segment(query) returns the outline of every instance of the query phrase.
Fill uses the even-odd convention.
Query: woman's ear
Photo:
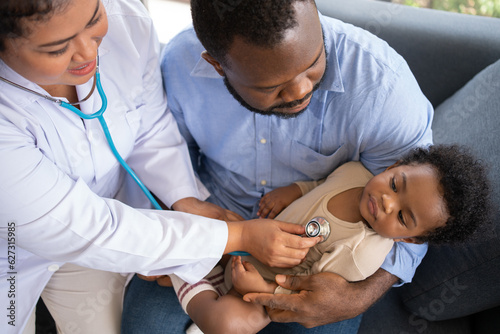
[[[424,242],[419,240],[419,239],[415,237],[411,237],[409,238],[401,238],[393,239],[394,242],[401,242],[417,244],[423,244]]]
[[[204,51],[201,53],[201,57],[210,64],[211,64],[220,76],[225,76],[224,71],[220,63],[214,58],[206,51]]]

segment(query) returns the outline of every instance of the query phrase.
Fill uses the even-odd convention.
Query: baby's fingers
[[[258,272],[254,265],[251,263],[247,261],[243,261],[242,264],[242,265],[245,269],[246,271],[253,272]]]

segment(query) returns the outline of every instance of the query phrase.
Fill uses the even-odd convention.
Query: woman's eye
[[[102,14],[100,14],[100,15],[96,17],[93,21],[89,22],[89,25],[88,23],[87,28],[89,28],[95,25],[101,20]]]
[[[67,44],[64,48],[54,51],[52,51],[48,52],[49,55],[54,56],[58,56],[63,54],[67,51],[68,47],[68,46]]]

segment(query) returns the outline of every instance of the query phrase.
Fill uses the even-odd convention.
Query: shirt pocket
[[[141,117],[146,107],[146,105],[139,105],[133,110],[128,111],[125,115],[127,123],[129,127],[129,130],[135,139],[139,131],[141,124]]]
[[[296,141],[293,141],[291,146],[290,157],[290,165],[296,170],[311,179],[316,180],[326,177],[336,168],[347,160],[347,149],[345,144],[341,144],[332,154],[325,155],[315,151],[315,150]]]
[[[122,110],[113,109],[108,120],[108,127],[112,141],[115,147],[122,159],[127,160],[134,149],[136,140],[137,139],[141,123],[142,107],[128,110],[124,106]],[[98,141],[93,147],[93,151],[95,174],[96,182],[99,182],[109,177],[108,173],[114,173],[114,170],[119,167],[119,162],[110,149],[103,146],[109,146],[109,143],[103,139],[103,141]],[[104,138],[104,134],[101,136]]]

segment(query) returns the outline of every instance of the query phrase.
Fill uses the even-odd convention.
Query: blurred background
[[[189,0],[143,0],[150,12],[159,35],[160,42],[166,43],[174,36],[188,25],[190,24],[191,20]],[[500,17],[500,0],[372,0],[375,1],[384,1],[418,7],[429,8],[473,15],[477,15],[495,17]]]
[[[500,0],[393,0],[388,2],[390,2],[408,5],[418,7],[431,8],[435,9],[467,14],[476,15],[495,17],[500,17]]]

